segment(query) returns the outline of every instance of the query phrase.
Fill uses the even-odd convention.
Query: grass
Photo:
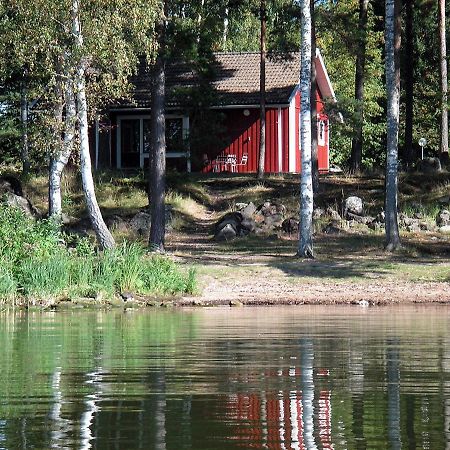
[[[194,292],[196,288],[196,279],[194,270],[183,271],[172,261],[162,256],[148,255],[143,247],[137,243],[122,243],[114,249],[98,253],[87,238],[79,238],[62,234],[57,225],[50,220],[35,221],[26,217],[17,209],[0,206],[0,302],[10,302],[19,299],[33,302],[42,300],[83,297],[94,297],[101,293],[108,299],[126,291],[141,295],[156,295],[163,296]]]

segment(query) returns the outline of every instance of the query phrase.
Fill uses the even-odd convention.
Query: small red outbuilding
[[[259,95],[260,60],[259,52],[246,53],[216,53],[215,57],[213,85],[217,95],[217,104],[210,109],[220,112],[223,126],[216,144],[200,154],[189,143],[190,117],[181,104],[179,90],[192,86],[196,76],[186,63],[169,62],[166,69],[166,117],[167,163],[181,170],[222,171],[226,170],[241,173],[256,172],[258,163],[260,124]],[[300,72],[300,54],[293,53],[286,55],[277,55],[266,60],[266,149],[265,171],[272,173],[300,172],[299,116],[300,106],[299,76]],[[96,167],[114,167],[121,168],[144,167],[148,161],[150,142],[150,75],[143,70],[133,81],[135,88],[133,102],[109,108],[109,121],[97,124],[94,139]],[[329,168],[329,127],[328,118],[324,111],[324,99],[335,99],[334,92],[321,55],[318,51],[315,61],[317,76],[318,148],[319,170],[326,172]]]

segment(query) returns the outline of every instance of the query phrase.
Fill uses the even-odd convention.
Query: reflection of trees
[[[400,340],[397,338],[391,338],[386,340],[386,366],[387,376],[388,416],[388,434],[390,446],[393,450],[402,448],[401,437],[400,410],[400,355],[399,348]]]
[[[307,449],[317,449],[314,436],[314,372],[314,349],[312,339],[305,339],[300,340],[301,358],[301,383],[302,393],[303,413],[304,435],[304,441]]]

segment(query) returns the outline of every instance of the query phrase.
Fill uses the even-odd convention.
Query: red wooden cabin
[[[166,115],[167,165],[176,167],[180,170],[211,172],[229,171],[241,173],[256,172],[258,163],[260,126],[259,97],[260,57],[258,52],[248,53],[216,53],[214,86],[218,101],[211,109],[222,116],[223,126],[215,144],[199,152],[189,144],[190,118],[179,94],[180,89],[192,87],[196,81],[196,75],[186,62],[175,61],[169,62],[166,69]],[[265,171],[272,173],[300,172],[299,124],[300,96],[299,88],[300,54],[294,53],[269,57],[266,62],[266,150]],[[97,125],[92,137],[94,142],[96,167],[113,167],[122,168],[145,167],[148,161],[150,139],[150,75],[143,70],[133,81],[135,88],[133,102],[120,104],[109,108],[109,121]],[[329,127],[328,118],[324,111],[324,99],[335,99],[334,93],[322,57],[318,51],[315,61],[317,76],[318,146],[319,170],[325,172],[329,170]]]

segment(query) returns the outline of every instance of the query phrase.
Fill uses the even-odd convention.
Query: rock
[[[265,216],[264,221],[265,225],[273,228],[281,226],[281,225],[283,221],[283,216],[280,214],[271,214],[273,215],[269,215]]]
[[[384,223],[380,222],[379,222],[375,220],[375,221],[372,222],[367,224],[370,230],[371,229],[375,231],[378,231],[384,228]]]
[[[330,216],[333,221],[340,221],[341,219],[341,217],[337,210],[329,206],[326,210],[326,214]]]
[[[361,216],[363,213],[363,200],[359,197],[355,196],[351,196],[344,200],[344,207],[345,215],[348,213]]]
[[[352,220],[358,223],[366,225],[369,223],[373,222],[375,219],[374,217],[368,216],[361,216],[347,212],[346,216],[348,220]]]
[[[11,192],[7,191],[3,197],[3,203],[11,207],[17,208],[22,211],[23,211],[25,215],[31,218],[40,218],[41,214],[37,208],[33,206],[29,200],[24,197],[15,194]]]
[[[450,204],[450,196],[444,196],[437,199],[437,201],[438,203],[443,204]]]
[[[443,210],[440,210],[436,218],[436,222],[437,226],[441,227],[450,225],[450,211],[446,209],[441,209]]]
[[[232,307],[242,307],[244,306],[243,303],[238,300],[232,300],[229,302],[229,306]]]
[[[131,219],[130,224],[131,229],[140,235],[146,235],[149,233],[151,222],[151,215],[146,212],[140,211]]]
[[[292,217],[287,219],[286,219],[282,222],[281,227],[283,231],[284,232],[290,234],[295,233],[293,232],[298,232],[299,228],[299,221]]]
[[[325,210],[319,207],[318,207],[313,210],[313,219],[318,219],[325,215]]]
[[[245,220],[246,219],[251,219],[256,212],[257,209],[253,202],[249,202],[245,207],[240,209],[239,212]]]
[[[237,233],[240,230],[242,221],[243,221],[243,217],[241,213],[237,212],[231,212],[226,214],[216,223],[215,228],[215,234],[216,234],[224,227],[229,224],[231,224]]]
[[[338,222],[333,220],[322,229],[323,233],[328,234],[337,234],[341,233],[342,230],[339,228],[339,224]]]
[[[240,224],[241,228],[241,229],[246,230],[250,233],[255,231],[256,227],[256,224],[254,220],[250,218],[246,219],[245,217]]]
[[[424,173],[431,174],[437,173],[441,171],[442,169],[441,163],[439,159],[440,158],[424,158],[423,160],[419,161],[418,166],[418,170]]]
[[[438,231],[443,234],[447,234],[446,235],[450,234],[450,225],[445,225],[447,226],[441,226]]]
[[[126,221],[120,216],[116,215],[112,215],[114,216],[107,217],[105,220],[107,226],[110,230],[125,231],[128,229],[128,225]]]
[[[126,291],[124,291],[120,293],[120,295],[124,302],[134,300],[134,296],[133,293]]]
[[[8,192],[14,194],[18,196],[23,197],[23,191],[21,183],[19,179],[13,176],[9,175],[4,175],[0,177],[0,195]]]
[[[419,226],[418,220],[417,222],[413,222],[405,227],[408,232],[411,232],[416,233],[421,231],[420,224]]]
[[[228,223],[215,234],[215,239],[219,241],[223,240],[227,241],[235,238],[238,234],[237,230],[234,228],[232,224]]]
[[[385,221],[385,213],[386,212],[382,211],[376,216],[376,221],[380,223],[384,223]]]

